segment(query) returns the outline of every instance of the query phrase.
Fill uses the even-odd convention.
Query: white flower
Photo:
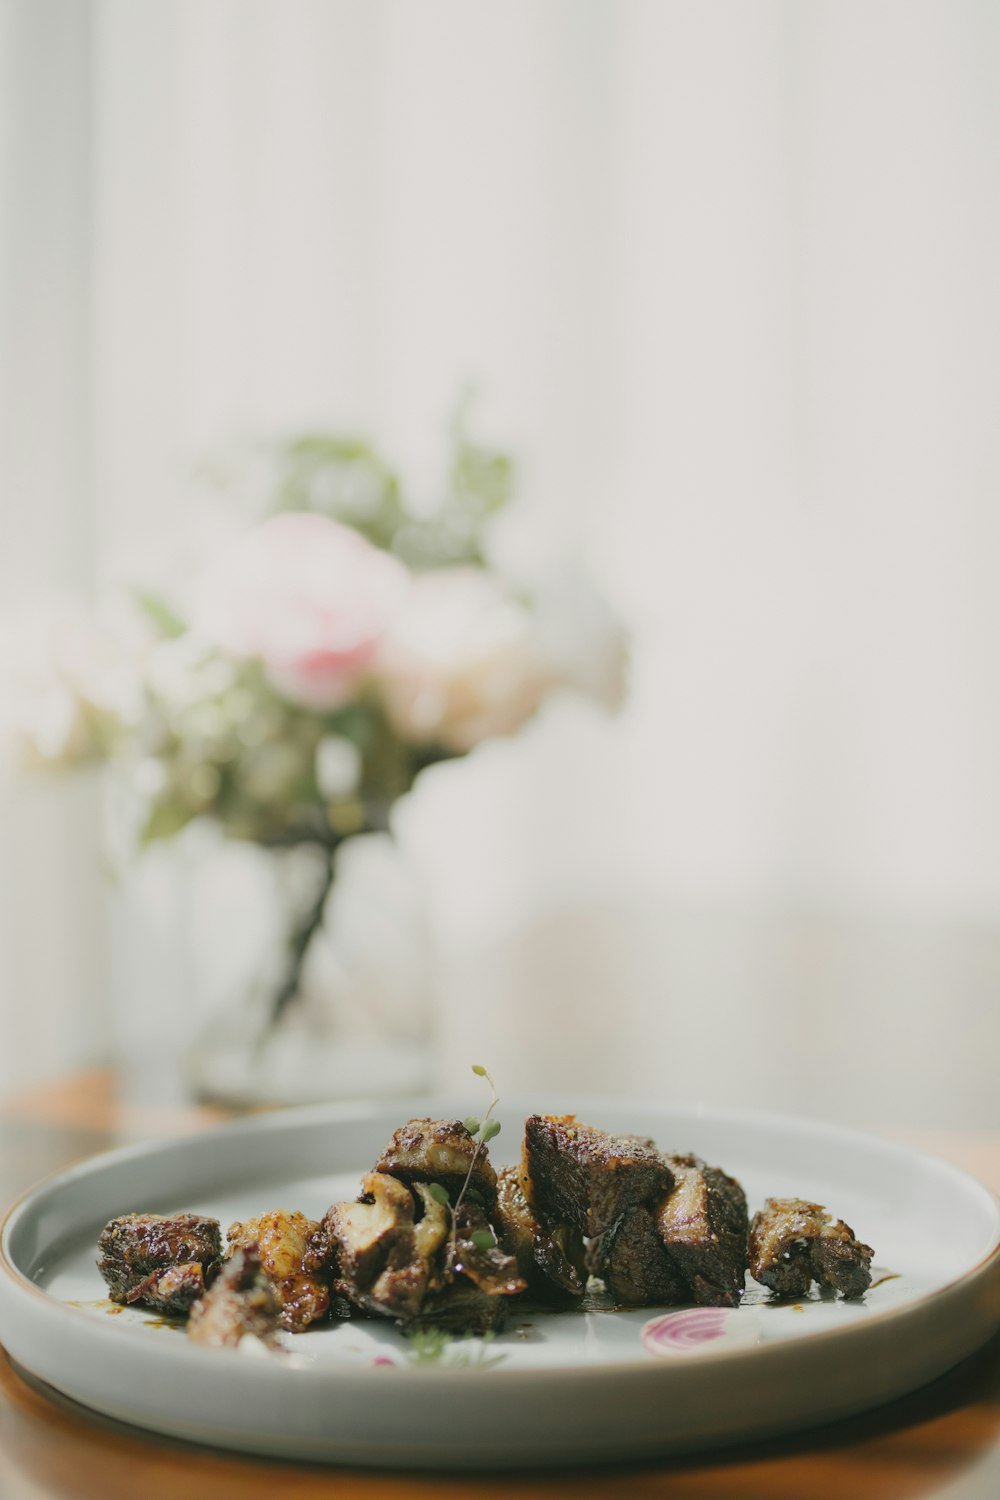
[[[0,646],[0,734],[14,763],[27,768],[75,764],[98,756],[102,749],[96,730],[97,721],[133,724],[142,711],[140,661],[145,642],[124,633],[119,620],[102,618],[65,599],[54,605],[38,607],[5,620]]]
[[[208,640],[239,657],[260,659],[274,685],[292,702],[320,710],[331,710],[347,701],[372,662],[384,632],[405,591],[408,575],[402,565],[352,530],[316,513],[290,512],[275,517],[245,535],[201,580],[195,612],[196,629]]]
[[[399,734],[415,743],[435,744],[460,754],[487,737],[511,733],[536,712],[552,683],[552,675],[540,652],[532,614],[480,568],[466,567],[428,572],[415,579],[400,613],[396,616],[379,653],[376,675],[391,723]]]

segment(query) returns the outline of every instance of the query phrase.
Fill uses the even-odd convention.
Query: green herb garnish
[[[477,1193],[473,1200],[470,1183],[479,1158],[487,1143],[496,1137],[501,1127],[499,1122],[490,1118],[499,1101],[494,1080],[484,1065],[472,1065],[472,1071],[474,1075],[486,1078],[491,1088],[491,1100],[482,1121],[475,1117],[468,1117],[463,1123],[468,1132],[477,1142],[464,1180],[452,1208],[451,1254],[453,1261],[456,1253],[458,1218],[458,1212],[467,1195],[473,1201],[483,1202],[481,1194]],[[480,1245],[476,1248],[490,1248],[497,1243],[491,1233],[489,1246]],[[476,1233],[472,1237],[472,1242],[476,1245]],[[487,1231],[476,1231],[481,1237]]]
[[[465,1333],[460,1340],[443,1328],[418,1328],[407,1335],[409,1344],[407,1356],[411,1363],[418,1365],[441,1364],[450,1369],[479,1368],[491,1368],[503,1361],[504,1355],[489,1355],[486,1346],[493,1340],[493,1331],[486,1331],[478,1341],[475,1335]],[[476,1347],[451,1349],[452,1344],[459,1343],[467,1346],[475,1339]]]

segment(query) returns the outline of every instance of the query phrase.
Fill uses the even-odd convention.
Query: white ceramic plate
[[[287,1337],[288,1355],[204,1349],[140,1309],[111,1313],[94,1263],[97,1234],[107,1219],[131,1210],[197,1210],[227,1222],[281,1206],[318,1218],[335,1199],[352,1196],[394,1128],[411,1114],[464,1115],[478,1103],[471,1097],[398,1106],[327,1107],[258,1117],[180,1141],[112,1153],[75,1167],[36,1188],[9,1213],[0,1240],[0,1337],[15,1360],[41,1380],[96,1411],[172,1436],[256,1453],[375,1466],[489,1467],[646,1457],[769,1435],[848,1415],[924,1384],[979,1347],[1000,1323],[1000,1204],[984,1187],[942,1162],[842,1128],[772,1116],[668,1110],[621,1101],[538,1099],[502,1107],[503,1131],[490,1150],[498,1163],[516,1156],[522,1120],[530,1111],[571,1112],[600,1127],[654,1136],[664,1149],[695,1152],[741,1179],[753,1210],[766,1196],[801,1195],[823,1203],[875,1248],[875,1286],[857,1303],[813,1295],[797,1305],[775,1305],[751,1282],[745,1303],[737,1310],[584,1311],[515,1317],[494,1341],[454,1341],[433,1364],[414,1360],[414,1347],[391,1326],[358,1319]]]

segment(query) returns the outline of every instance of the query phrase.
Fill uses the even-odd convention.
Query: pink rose
[[[319,514],[289,511],[267,521],[241,538],[201,582],[195,625],[204,636],[238,657],[260,659],[274,685],[291,701],[317,710],[330,710],[346,702],[376,656],[382,638],[405,593],[409,577],[403,565],[352,530]]]

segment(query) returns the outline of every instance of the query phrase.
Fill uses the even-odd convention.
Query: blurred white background
[[[759,1104],[883,1125],[996,1125],[1000,1046],[1000,505],[1000,10],[988,0],[618,0],[424,0],[3,0],[0,4],[0,577],[5,605],[120,575],[188,524],[195,463],[232,439],[317,425],[363,429],[418,472],[464,379],[481,385],[480,425],[522,459],[516,545],[536,556],[584,562],[629,622],[635,640],[630,702],[619,720],[558,704],[523,735],[430,775],[401,819],[405,848],[428,891],[441,958],[435,1001],[441,1081],[481,1058],[509,1088],[637,1091],[680,1102]],[[0,793],[0,1090],[186,1031],[198,1014],[187,943],[204,910],[165,850],[113,892],[100,877],[97,787],[15,782]]]

